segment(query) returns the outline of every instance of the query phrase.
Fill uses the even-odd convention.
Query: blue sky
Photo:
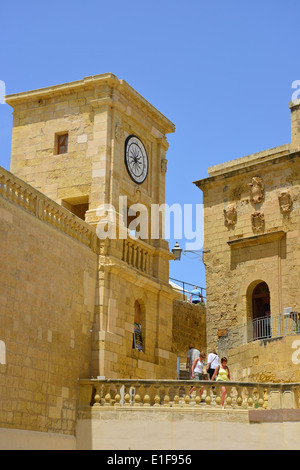
[[[202,203],[202,193],[191,182],[206,177],[208,167],[232,159],[290,142],[290,112],[288,106],[293,91],[292,82],[300,79],[299,38],[297,23],[300,16],[300,4],[297,0],[205,1],[199,0],[173,1],[165,0],[146,2],[134,0],[109,2],[100,0],[43,2],[29,0],[25,2],[18,1],[2,2],[0,35],[1,47],[0,80],[5,82],[7,94],[19,92],[80,79],[86,76],[110,72],[125,80],[172,121],[176,126],[176,132],[168,137],[169,142],[166,203],[195,204]],[[205,286],[205,269],[200,261],[183,257],[182,262],[170,262],[170,276],[195,284]],[[0,104],[0,165],[9,170],[12,120],[11,107]],[[170,249],[176,240],[170,239]]]

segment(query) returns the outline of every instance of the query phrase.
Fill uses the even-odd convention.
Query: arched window
[[[134,306],[134,323],[133,344],[133,349],[139,350],[140,351],[144,351],[143,337],[142,326],[142,313],[141,304],[136,299]]]
[[[6,364],[6,346],[4,342],[5,341],[0,341],[0,364]]]
[[[254,289],[252,295],[253,318],[253,320],[264,317],[270,316],[270,293],[268,285],[264,282],[260,282]]]

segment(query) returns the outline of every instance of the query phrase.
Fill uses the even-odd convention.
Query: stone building
[[[1,253],[0,276],[0,447],[5,448],[3,442],[10,441],[13,449],[18,447],[18,429],[23,431],[24,446],[64,448],[74,447],[79,397],[78,379],[177,379],[177,358],[191,341],[188,330],[185,338],[174,335],[174,328],[180,328],[187,312],[182,302],[176,303],[178,295],[169,285],[169,262],[173,256],[161,234],[164,217],[159,208],[165,201],[166,153],[168,146],[166,135],[176,129],[172,123],[125,82],[109,73],[74,82],[7,96],[6,101],[13,109],[11,172],[0,167],[0,241]],[[199,334],[205,342],[205,313],[197,307],[194,316],[201,315],[202,330]],[[151,209],[153,204],[158,211],[157,226],[153,220]]]
[[[299,100],[290,103],[291,115],[291,143],[230,161],[207,169],[210,177],[194,182],[203,192],[204,212],[204,249],[209,251],[205,256],[207,288],[207,335],[208,347],[222,345],[221,350],[229,356],[236,380],[245,379],[284,381],[300,381],[299,364],[292,360],[295,344],[295,335],[300,333],[299,322],[300,300],[299,296],[300,264],[300,107]]]
[[[149,232],[151,225],[151,204],[162,205],[165,201],[166,152],[168,145],[165,135],[175,130],[174,125],[126,83],[110,73],[86,78],[80,81],[8,96],[5,101],[14,108],[11,159],[11,172],[95,228],[98,234],[99,256],[96,277],[85,272],[85,282],[89,291],[93,291],[96,282],[95,307],[92,329],[92,357],[91,376],[127,377],[154,378],[171,374],[176,378],[176,356],[171,352],[172,332],[165,327],[171,324],[174,294],[169,285],[169,261],[171,257],[167,242],[160,238],[152,239]],[[140,238],[129,238],[127,231],[139,214],[140,206],[147,209],[146,234]],[[142,342],[142,354],[132,346],[136,324]],[[61,219],[59,211],[54,217]]]
[[[177,381],[177,357],[183,359],[190,341],[206,350],[205,309],[183,302],[169,285],[169,262],[172,256],[160,230],[165,220],[159,210],[165,199],[167,134],[174,131],[174,125],[125,82],[109,73],[65,84],[8,96],[5,101],[14,109],[11,173],[0,167],[0,449],[7,449],[139,449],[185,449],[206,447],[230,448],[299,448],[298,438],[300,397],[299,384],[236,383],[228,386],[227,410],[221,409],[220,384],[206,380],[203,400],[202,383],[195,383],[195,398],[190,397],[191,382]],[[213,169],[210,178],[198,183],[205,193],[205,242],[210,252],[206,254],[209,312],[208,346],[215,346],[221,332],[252,317],[251,298],[255,300],[255,315],[266,313],[268,302],[272,313],[287,306],[297,310],[298,225],[297,164],[299,106],[292,106],[294,134],[290,145]],[[255,342],[255,351],[244,344],[229,351],[234,368],[235,379],[254,376],[263,370],[268,373],[265,351],[281,350],[290,337],[284,336],[269,344]],[[285,380],[277,356],[275,381]],[[299,380],[299,369],[288,364],[290,373]]]

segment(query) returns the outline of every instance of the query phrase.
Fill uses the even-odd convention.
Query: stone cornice
[[[219,173],[197,181],[192,182],[199,188],[203,189],[207,184],[217,182],[221,182],[232,177],[238,176],[243,174],[261,170],[271,165],[279,164],[284,162],[288,160],[292,160],[300,157],[300,150],[297,149],[293,151],[289,150],[279,154],[271,155],[269,157],[262,160],[258,161],[253,160],[247,164],[226,170],[222,173]]]
[[[27,103],[33,100],[38,100],[51,97],[57,95],[69,95],[103,85],[107,85],[113,89],[117,90],[128,99],[133,101],[136,105],[139,108],[149,115],[152,119],[158,123],[165,133],[173,133],[175,130],[175,125],[136,91],[124,80],[120,80],[113,74],[107,73],[83,78],[82,80],[61,84],[39,89],[18,93],[5,96],[5,102],[14,108],[14,107],[23,103]],[[107,90],[107,96],[113,99],[113,94]]]
[[[273,231],[275,232],[270,232],[257,235],[249,237],[241,238],[237,238],[229,240],[227,243],[232,249],[246,247],[263,244],[283,239],[286,235],[286,231]]]

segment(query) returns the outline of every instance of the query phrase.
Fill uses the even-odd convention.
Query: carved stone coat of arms
[[[264,198],[264,183],[261,177],[253,177],[251,183],[249,183],[250,199],[253,204],[257,204],[262,202]]]

